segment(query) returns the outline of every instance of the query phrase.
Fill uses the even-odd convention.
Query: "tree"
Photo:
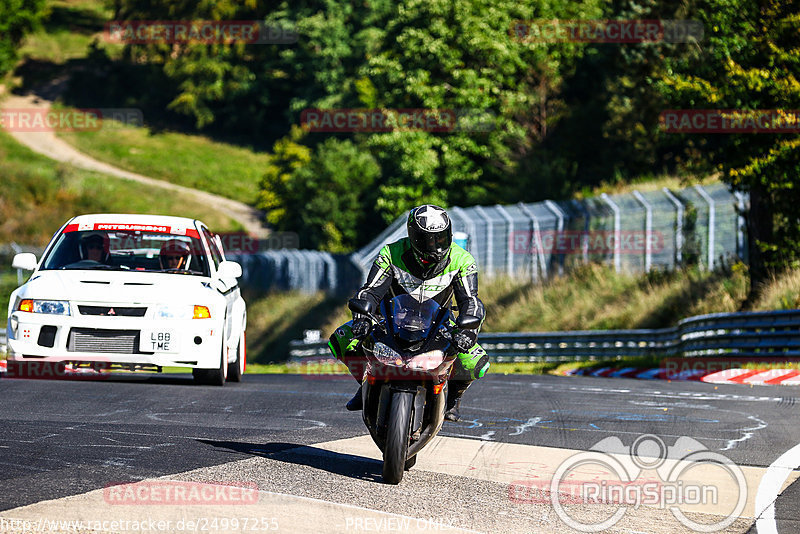
[[[17,58],[17,50],[25,34],[38,26],[45,10],[45,0],[0,0],[0,75],[5,74],[13,68]]]
[[[668,60],[669,71],[661,81],[661,86],[673,105],[694,109],[722,109],[750,111],[752,116],[761,116],[760,110],[792,111],[800,109],[800,20],[796,3],[777,0],[738,0],[726,2],[707,0],[695,12],[705,25],[707,42],[692,55]],[[800,219],[797,207],[800,203],[800,128],[795,121],[795,134],[750,133],[694,135],[686,141],[686,152],[698,170],[721,172],[723,179],[736,189],[750,193],[750,207],[747,215],[751,284],[750,301],[757,296],[764,281],[775,271],[800,265]]]
[[[381,169],[370,153],[361,149],[351,141],[329,138],[318,145],[314,151],[300,144],[302,133],[296,126],[289,137],[275,143],[273,160],[262,182],[260,208],[267,210],[267,220],[281,230],[298,232],[303,248],[317,248],[335,252],[346,252],[374,234],[375,224],[370,224],[370,212],[363,208],[368,204],[374,184],[380,176]]]

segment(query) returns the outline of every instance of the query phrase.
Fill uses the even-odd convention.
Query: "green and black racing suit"
[[[434,272],[427,273],[415,258],[408,238],[404,238],[383,247],[371,268],[365,284],[356,294],[356,298],[369,300],[377,307],[382,299],[390,299],[402,294],[409,294],[420,301],[433,299],[442,307],[449,306],[454,296],[459,313],[477,316],[483,321],[485,313],[483,304],[477,296],[477,265],[471,254],[455,243],[451,245],[448,259],[435,267]],[[351,326],[353,321],[348,321],[331,335],[328,345],[335,357],[347,365],[356,380],[361,383],[366,359],[354,350],[358,342],[353,336]],[[468,382],[483,377],[489,367],[488,355],[478,343],[464,353],[459,353],[450,379]]]

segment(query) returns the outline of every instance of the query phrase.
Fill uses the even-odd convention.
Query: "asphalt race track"
[[[460,423],[446,423],[438,440],[425,449],[399,486],[382,484],[380,453],[368,437],[359,416],[342,408],[356,387],[350,377],[246,374],[244,382],[219,388],[195,386],[188,375],[126,375],[101,381],[0,379],[3,404],[0,440],[0,531],[127,532],[463,532],[571,532],[565,520],[594,526],[622,514],[605,532],[691,532],[695,525],[720,525],[719,532],[800,532],[800,482],[796,482],[800,460],[800,415],[796,388],[746,386],[581,377],[491,375],[474,384],[465,395]],[[552,477],[567,465],[560,492],[579,487],[630,489],[621,502],[612,495],[591,503],[568,498],[556,510],[548,494]],[[601,465],[575,461],[587,457],[612,459],[603,464],[640,467],[626,481],[613,484]],[[679,484],[655,468],[687,465]],[[673,513],[667,486],[684,496],[679,513]],[[704,496],[699,501],[686,489],[693,484]]]

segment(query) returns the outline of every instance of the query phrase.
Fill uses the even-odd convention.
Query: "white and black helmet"
[[[410,211],[407,223],[409,241],[416,257],[422,264],[440,263],[448,257],[452,240],[452,225],[450,219],[445,210],[440,207],[428,204],[416,207]]]

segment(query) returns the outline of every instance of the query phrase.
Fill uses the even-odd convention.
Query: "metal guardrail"
[[[6,351],[6,345],[7,335],[5,331],[1,331],[3,332],[0,332],[0,354],[4,354]]]
[[[652,356],[697,357],[712,356],[766,358],[800,358],[800,309],[783,311],[726,313],[697,316],[685,319],[675,327],[664,329],[505,333],[482,333],[478,340],[494,362],[545,362],[611,359],[620,356]],[[290,362],[297,362],[331,358],[326,341],[306,342],[297,340],[290,342]]]

